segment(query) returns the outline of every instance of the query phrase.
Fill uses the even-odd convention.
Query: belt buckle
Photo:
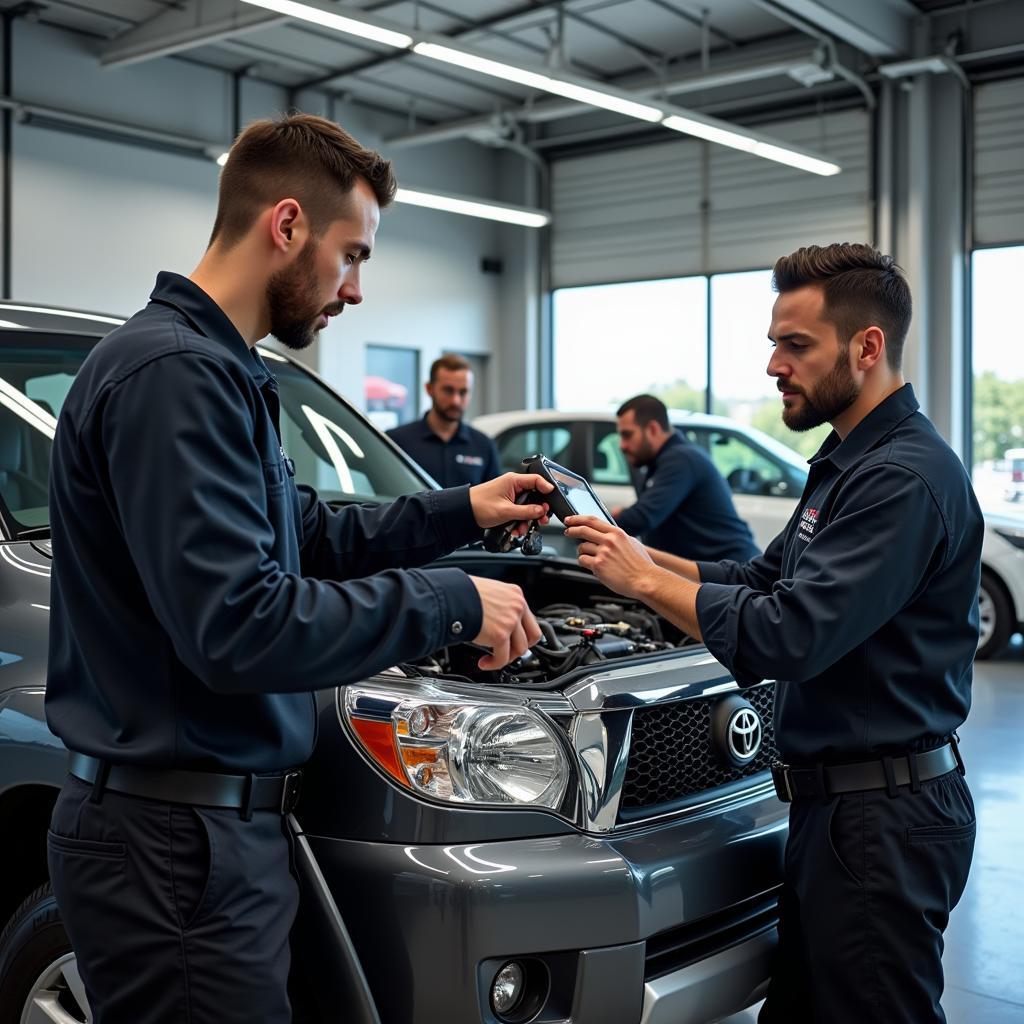
[[[290,814],[297,804],[301,789],[302,774],[300,770],[287,773],[283,778],[283,782],[279,812],[282,815]]]
[[[770,765],[771,776],[778,799],[785,803],[792,803],[794,798],[789,776],[789,767],[781,761],[775,761]]]

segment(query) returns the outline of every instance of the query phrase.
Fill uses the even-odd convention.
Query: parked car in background
[[[729,484],[738,513],[750,526],[762,550],[784,529],[802,493],[807,475],[807,462],[802,456],[758,429],[718,416],[670,409],[670,418],[677,429],[708,454]],[[503,469],[518,468],[522,457],[540,451],[590,480],[607,507],[629,506],[637,499],[635,484],[639,479],[620,449],[613,410],[575,412],[524,410],[477,417],[473,424],[495,439]],[[979,659],[991,658],[1003,652],[1014,633],[1024,629],[1024,519],[985,513],[986,524],[979,605],[980,618]],[[572,556],[572,547],[557,524],[547,529],[544,540],[566,556]]]
[[[573,563],[551,556],[493,555],[478,547],[459,550],[443,563],[519,584],[545,629],[546,641],[501,672],[481,672],[478,649],[458,643],[354,684],[317,692],[318,739],[290,825],[301,892],[291,982],[296,1024],[345,1020],[347,1024],[521,1024],[570,1020],[594,1024],[697,1024],[733,1013],[761,998],[776,937],[777,903],[788,818],[771,785],[773,685],[767,683],[741,691],[708,651],[635,602],[616,597]],[[0,1024],[82,1024],[90,1019],[83,989],[47,876],[46,833],[54,800],[66,774],[67,752],[46,726],[44,711],[51,552],[47,496],[50,451],[62,402],[82,361],[116,319],[0,302],[0,828],[4,856],[0,884]],[[288,355],[261,350],[280,385],[282,442],[303,481],[335,505],[384,501],[433,486],[411,460],[338,395]]]
[[[1010,481],[1006,489],[1004,497],[1008,502],[1016,502],[1024,498],[1024,448],[1018,448],[1005,451],[1005,457],[1010,474]]]

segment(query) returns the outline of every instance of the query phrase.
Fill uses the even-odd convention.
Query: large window
[[[713,411],[742,423],[756,427],[807,457],[815,453],[830,430],[827,424],[810,431],[798,433],[791,430],[781,421],[782,405],[776,383],[766,372],[771,350],[768,334],[776,295],[771,288],[772,274],[769,269],[749,272],[716,275],[711,278],[711,331]]]
[[[975,251],[972,258],[973,306],[972,348],[973,353],[973,481],[982,507],[1004,511],[1020,511],[1024,506],[1024,325],[1024,297],[1021,292],[1021,282],[1024,278],[1024,246]]]
[[[703,411],[707,382],[707,278],[698,277],[556,290],[554,294],[554,392],[556,408],[568,410],[598,409],[619,404],[637,393],[655,393],[672,407]]]

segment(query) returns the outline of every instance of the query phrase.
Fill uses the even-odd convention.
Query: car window
[[[296,466],[296,482],[312,485],[326,501],[389,501],[399,495],[425,489],[427,484],[373,427],[313,376],[275,353],[261,350],[280,386],[282,445]],[[16,526],[22,529],[48,527],[48,482],[52,445],[58,416],[76,373],[97,339],[20,331],[16,334],[0,333],[0,496]]]
[[[557,424],[532,424],[517,427],[513,427],[501,433],[496,440],[500,464],[503,471],[517,471],[522,468],[521,464],[523,459],[533,454],[542,453],[550,459],[564,465],[568,456],[571,439],[571,432],[567,427]]]
[[[596,484],[629,486],[633,483],[630,466],[619,446],[619,438],[616,428],[612,425],[595,423],[593,427],[593,449],[591,455],[591,480]]]
[[[791,494],[790,475],[785,466],[753,446],[741,436],[730,431],[708,430],[694,433],[704,433],[708,452],[716,467],[726,480],[733,493],[740,494],[770,496],[787,496]]]

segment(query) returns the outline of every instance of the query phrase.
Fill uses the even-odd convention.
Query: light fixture
[[[655,105],[638,101],[629,92],[560,71],[537,70],[495,59],[462,46],[452,46],[448,37],[419,32],[413,35],[400,31],[400,27],[361,12],[354,17],[339,14],[324,0],[243,0],[248,3],[289,17],[307,21],[399,49],[411,49],[415,54],[602,109],[692,135],[819,175],[834,175],[841,170],[839,165],[808,152],[729,124],[669,105]],[[518,212],[519,219],[482,212],[490,206],[450,197],[452,202],[464,204],[462,209],[410,198],[401,201],[538,227],[549,221],[543,211]]]
[[[219,154],[216,158],[216,162],[218,166],[223,167],[227,164],[229,153],[230,152],[226,151]]]
[[[840,172],[841,166],[795,148],[784,146],[752,133],[741,132],[724,122],[691,116],[671,115],[662,122],[664,126],[674,130],[822,176],[830,176]]]
[[[536,208],[521,207],[495,202],[485,202],[447,193],[429,192],[399,187],[395,198],[396,202],[539,229],[550,223],[551,217],[547,212]]]
[[[880,65],[877,70],[883,76],[894,79],[924,73],[942,74],[950,71],[949,59],[940,55],[933,55],[927,57],[911,59]]]
[[[301,3],[294,0],[244,0],[244,2],[290,17],[321,25],[348,34],[400,49],[407,49],[413,44],[413,38],[406,34],[360,18],[354,18],[341,15],[331,10],[308,3]]]
[[[461,48],[455,48],[430,42],[420,42],[413,46],[414,53],[461,67],[473,71],[557,95],[588,105],[594,106],[653,123],[661,120],[664,115],[662,110],[651,105],[638,102],[625,96],[574,81],[565,77],[558,77],[488,58]]]

